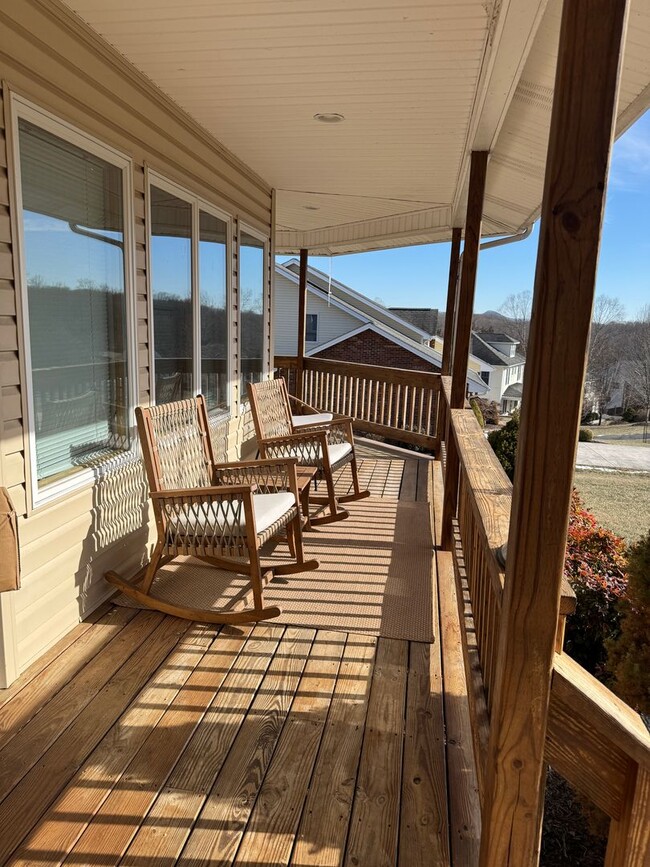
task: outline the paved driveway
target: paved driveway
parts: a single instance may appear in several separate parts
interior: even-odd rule
[[[580,467],[607,469],[621,469],[650,472],[650,447],[580,442],[578,446],[576,465]]]

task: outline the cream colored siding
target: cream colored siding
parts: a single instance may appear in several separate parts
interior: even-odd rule
[[[275,282],[274,312],[275,354],[293,356],[297,354],[298,306],[298,285],[282,273],[276,273]],[[329,304],[325,298],[308,290],[307,297],[307,313],[317,315],[317,341],[306,343],[307,352],[358,327],[366,321],[351,315],[333,304]]]
[[[137,356],[139,402],[148,403],[150,392],[149,302],[147,292],[146,166],[150,166],[233,216],[233,290],[232,333],[235,349],[233,381],[238,382],[237,331],[237,234],[240,220],[271,237],[271,189],[239,163],[107,46],[100,43],[81,23],[69,25],[56,6],[46,7],[29,0],[3,8],[3,54],[0,63],[0,79],[7,83],[2,95],[6,104],[10,90],[122,152],[133,162],[135,269],[135,303],[137,346],[128,349]],[[5,112],[0,117],[0,481],[8,487],[18,513],[23,588],[0,599],[0,684],[8,682],[112,592],[101,577],[109,567],[128,576],[148,557],[152,531],[142,465],[133,455],[121,455],[98,471],[96,481],[28,514],[28,474],[20,352],[22,338],[17,319],[18,288],[14,280],[16,263],[11,220],[21,217],[10,212],[11,187],[6,164],[10,158],[5,135]],[[221,458],[240,456],[244,440],[253,434],[249,413],[214,425],[213,434],[216,451]]]

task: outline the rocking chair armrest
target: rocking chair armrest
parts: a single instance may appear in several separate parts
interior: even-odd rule
[[[265,438],[263,442],[264,447],[274,447],[284,445],[290,446],[294,444],[298,445],[304,443],[316,443],[319,445],[327,446],[328,427],[324,427],[320,429],[315,429],[305,432],[295,432],[280,436]]]
[[[221,497],[229,499],[250,495],[256,492],[257,488],[257,483],[252,483],[243,485],[223,485],[202,487],[183,489],[172,489],[161,491],[151,492],[151,500],[175,500],[185,498],[195,501],[198,500],[208,500],[214,498]]]
[[[258,460],[217,465],[214,471],[214,481],[221,481],[227,484],[254,484],[260,493],[268,493],[282,491],[290,491],[297,495],[297,477],[296,468],[298,464],[297,458],[280,456]]]
[[[221,463],[216,467],[217,472],[226,471],[235,471],[239,468],[267,468],[279,467],[286,468],[293,464],[297,466],[298,462],[296,458],[288,458],[271,458],[246,461],[241,461],[225,463]]]

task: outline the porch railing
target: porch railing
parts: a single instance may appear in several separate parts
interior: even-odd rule
[[[293,357],[275,357],[277,375],[285,376],[291,393],[322,410],[353,416],[355,429],[435,451],[438,447],[438,409],[441,377],[437,373],[415,371],[321,359],[304,358],[303,395],[296,395],[296,375],[297,359]]]
[[[641,867],[647,852],[650,817],[650,736],[640,716],[562,651],[565,618],[575,607],[575,596],[565,580],[561,601],[545,751],[546,760],[572,785],[610,817],[606,867]],[[459,612],[463,629],[463,642],[481,806],[484,807],[486,768],[493,759],[488,752],[491,707],[498,668],[498,644],[505,573],[497,555],[508,536],[512,491],[512,486],[479,427],[471,409],[450,409],[448,384],[443,377],[441,392],[441,454],[454,447],[459,459],[457,511],[452,522],[453,532],[452,554],[458,586]]]

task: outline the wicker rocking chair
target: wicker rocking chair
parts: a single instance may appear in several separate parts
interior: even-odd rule
[[[186,619],[228,624],[258,621],[279,616],[279,607],[264,607],[263,584],[269,578],[318,568],[318,560],[304,560],[296,468],[298,461],[286,458],[216,465],[214,457],[204,397],[135,410],[156,522],[158,537],[150,563],[130,582],[113,572],[107,572],[105,579],[140,604]],[[254,605],[243,610],[207,610],[178,606],[156,596],[154,579],[159,568],[179,555],[189,555],[221,569],[250,576]],[[286,530],[292,561],[266,569],[261,565],[260,550],[263,543]]]
[[[289,395],[285,380],[280,378],[248,385],[248,391],[260,453],[265,458],[296,458],[301,466],[312,466],[317,468],[317,479],[324,480],[327,490],[327,496],[310,496],[310,503],[328,506],[329,512],[325,515],[312,517],[310,523],[316,525],[346,519],[350,513],[339,505],[368,497],[371,492],[360,490],[352,427],[353,418],[330,413],[322,413],[305,403]],[[354,493],[336,497],[334,486],[333,472],[350,462]],[[296,412],[292,414],[292,402]]]

